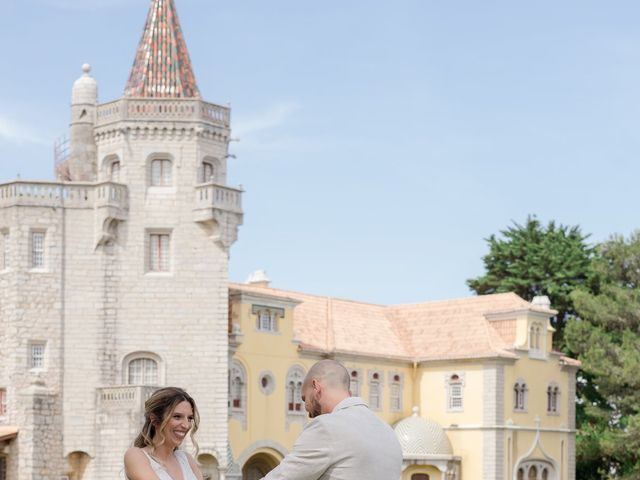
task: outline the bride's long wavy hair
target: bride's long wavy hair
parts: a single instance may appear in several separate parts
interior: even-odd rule
[[[194,419],[190,431],[190,435],[191,441],[196,451],[195,453],[196,459],[199,449],[198,445],[194,438],[195,434],[198,429],[200,420],[199,414],[194,400],[185,390],[175,387],[166,387],[160,389],[153,393],[145,403],[145,420],[141,431],[134,441],[134,446],[140,448],[149,447],[153,453],[156,447],[163,444],[166,440],[163,431],[171,418],[174,410],[179,403],[186,401],[191,405],[193,412]],[[153,440],[157,433],[159,442],[154,444]]]

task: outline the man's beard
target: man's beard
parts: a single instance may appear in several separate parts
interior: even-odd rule
[[[313,398],[311,400],[311,405],[312,409],[310,413],[309,411],[309,416],[310,418],[314,418],[320,415],[321,415],[321,406],[317,399]]]

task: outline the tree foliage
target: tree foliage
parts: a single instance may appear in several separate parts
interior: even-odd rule
[[[582,404],[577,441],[577,477],[587,479],[640,479],[640,232],[636,232],[628,240],[617,235],[599,246],[593,264],[593,281],[590,291],[582,287],[570,294],[578,317],[568,321],[565,338],[567,345],[582,363],[583,377],[578,386]]]
[[[573,302],[570,295],[575,288],[586,285],[591,277],[590,268],[593,249],[586,243],[587,235],[583,235],[579,226],[570,226],[558,225],[552,221],[545,227],[533,216],[529,216],[524,226],[517,223],[500,232],[500,237],[493,235],[486,239],[489,246],[489,253],[483,257],[486,273],[479,277],[467,280],[467,285],[478,294],[487,294],[505,292],[513,292],[530,301],[537,295],[546,295],[550,298],[552,306],[560,312],[553,321],[556,332],[554,339],[557,346],[562,346],[562,332],[567,317],[574,313]]]

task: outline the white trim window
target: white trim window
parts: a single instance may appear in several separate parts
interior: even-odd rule
[[[147,357],[138,357],[130,360],[127,366],[127,377],[129,385],[150,385],[154,386],[159,384],[159,380],[158,363],[155,359]]]
[[[170,233],[148,233],[148,270],[151,272],[166,272],[170,271]]]
[[[547,391],[547,414],[559,414],[559,400],[560,390],[557,385],[552,383],[548,386]]]
[[[44,342],[29,342],[29,369],[44,369],[45,365],[46,343]]]
[[[150,186],[162,186],[164,187],[172,185],[172,161],[166,158],[152,159],[150,169],[151,171]]]
[[[246,400],[246,376],[243,367],[236,361],[232,361],[230,367],[229,375],[230,407],[233,411],[244,411]]]
[[[276,320],[274,312],[267,309],[263,309],[265,310],[260,310],[257,314],[257,328],[259,331],[270,332],[276,332]]]
[[[453,373],[447,375],[446,379],[447,395],[447,410],[450,412],[459,412],[463,411],[464,405],[464,374]]]
[[[382,375],[379,371],[374,371],[370,372],[369,379],[369,405],[372,410],[382,410]]]
[[[297,365],[289,369],[287,376],[286,385],[286,410],[288,414],[304,414],[304,410],[302,398],[302,386],[305,374],[303,369]]]
[[[45,248],[46,232],[37,230],[31,232],[31,268],[36,269],[43,269],[45,265]]]
[[[7,390],[4,388],[0,388],[0,417],[2,417],[6,416],[7,412]]]
[[[528,388],[524,380],[518,379],[514,385],[514,403],[513,410],[517,412],[525,412],[527,408],[527,404]]]
[[[353,397],[354,396],[360,396],[360,378],[359,380],[360,373],[359,371],[354,369],[350,371],[350,391]]]
[[[403,384],[401,375],[396,373],[397,374],[392,374],[390,385],[390,410],[393,412],[398,412],[402,411],[402,390]]]
[[[0,252],[1,258],[0,266],[0,270],[4,270],[9,268],[10,262],[10,239],[9,232],[5,230],[1,232],[0,236],[2,243]]]

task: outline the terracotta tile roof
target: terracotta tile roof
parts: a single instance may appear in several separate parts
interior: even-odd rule
[[[152,0],[145,26],[137,51],[128,82],[125,89],[125,96],[132,97],[179,98],[192,98],[200,96],[173,0]]]
[[[294,299],[300,302],[294,309],[294,334],[303,349],[324,352],[336,352],[422,361],[473,358],[493,358],[497,357],[516,358],[513,348],[515,337],[515,314],[512,319],[488,320],[484,315],[492,313],[540,309],[532,308],[531,304],[513,293],[507,293],[406,305],[385,306],[312,295],[267,287],[242,284],[231,284],[230,290]]]

